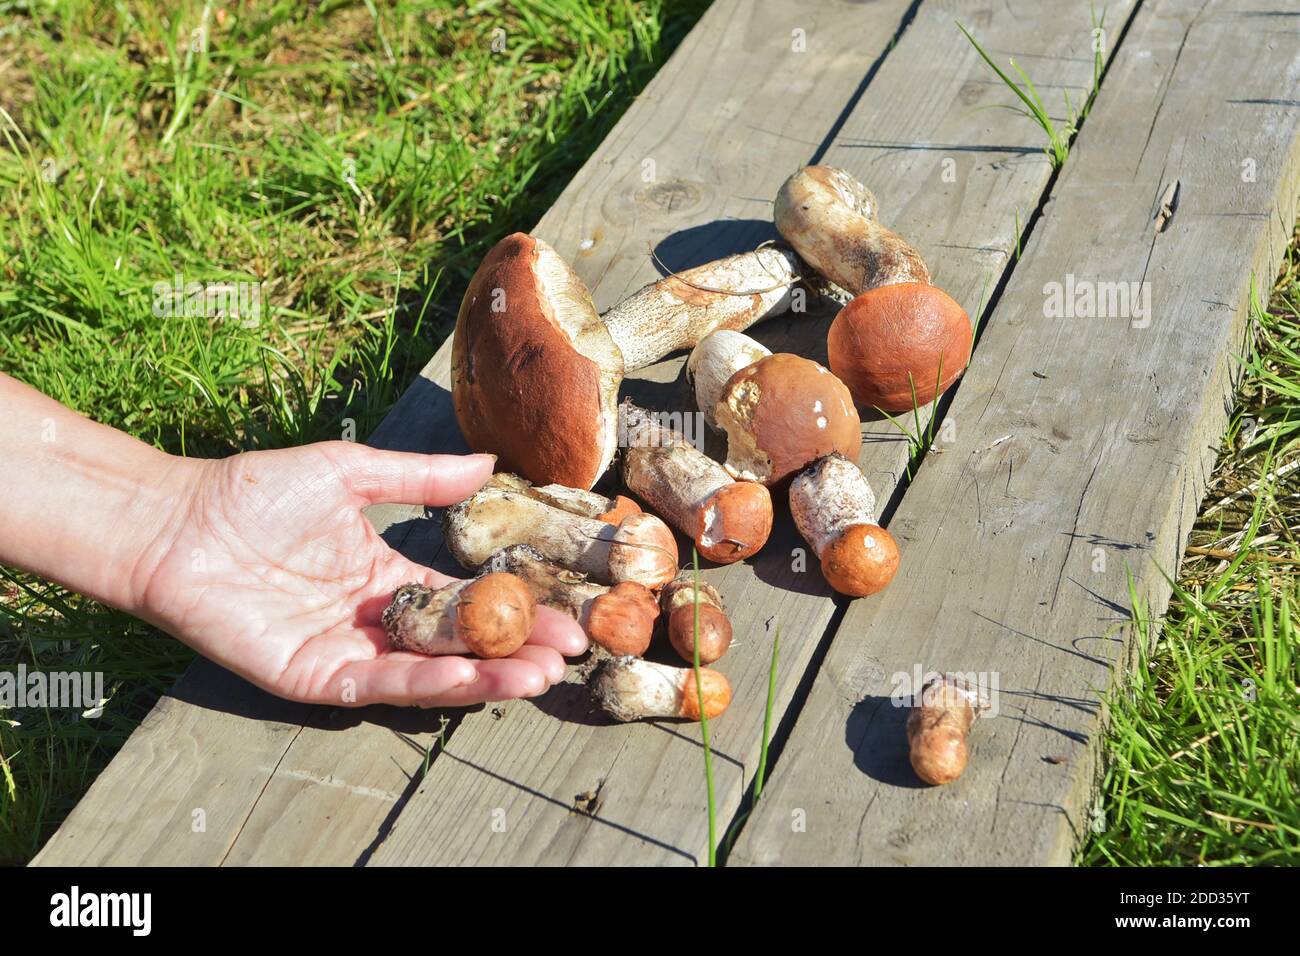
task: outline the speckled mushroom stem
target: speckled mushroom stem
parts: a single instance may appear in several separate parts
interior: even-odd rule
[[[627,401],[620,408],[623,443],[622,475],[625,486],[675,527],[694,540],[701,554],[713,562],[729,563],[747,558],[762,547],[772,530],[771,496],[765,487],[751,482],[736,482],[723,467],[700,451],[679,433],[657,421],[653,414]]]
[[[704,336],[718,329],[743,330],[763,319],[786,312],[790,307],[792,290],[799,276],[799,259],[785,248],[765,247],[755,251],[730,256],[667,277],[647,285],[606,312],[603,318],[607,329],[621,351],[628,371],[650,365],[676,351],[693,348]]]
[[[553,485],[537,487],[514,475],[498,474],[470,498],[448,509],[444,517],[444,535],[452,555],[466,568],[478,568],[499,550],[517,544],[528,544],[548,559],[607,585],[631,580],[652,588],[662,586],[676,574],[678,562],[677,544],[669,528],[656,516],[639,512],[628,514],[615,524],[606,519],[613,507],[625,512],[629,506],[586,492]]]
[[[930,273],[920,254],[900,236],[876,220],[877,206],[871,193],[846,170],[823,166],[808,166],[789,177],[779,190],[774,207],[775,225],[782,236],[813,269],[832,282],[855,295],[880,286],[897,283],[930,281]]]
[[[453,582],[437,590],[413,583],[399,588],[381,617],[391,643],[395,648],[432,656],[472,654],[484,658],[508,657],[526,642],[533,624],[535,603],[531,592],[524,581],[510,574],[492,572],[474,580]]]
[[[699,697],[703,696],[703,715],[711,719],[723,713],[731,701],[732,690],[725,676],[709,668],[701,668],[698,690],[693,669],[654,663],[628,656],[602,660],[591,673],[588,684],[593,697],[611,717],[620,721],[654,718],[680,718],[699,721],[701,713]]]
[[[659,612],[658,602],[650,590],[631,581],[609,587],[590,582],[585,576],[546,560],[534,549],[525,545],[515,545],[494,554],[488,563],[491,570],[511,573],[527,584],[536,602],[566,614],[576,620],[593,641],[612,653],[640,656],[649,647]]]
[[[830,585],[841,593],[852,596],[865,596],[883,589],[896,574],[899,562],[898,546],[889,532],[879,526],[875,511],[875,496],[868,482],[856,464],[838,453],[820,458],[792,480],[790,490],[791,514],[799,531],[820,559],[823,573]]]

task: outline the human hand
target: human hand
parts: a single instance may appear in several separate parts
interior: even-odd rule
[[[538,695],[566,676],[564,657],[582,653],[588,644],[577,623],[560,613],[540,606],[529,642],[508,659],[490,660],[425,656],[390,649],[379,615],[398,586],[415,581],[436,588],[453,579],[407,560],[379,537],[360,509],[383,502],[444,506],[463,499],[480,488],[493,471],[491,456],[420,455],[382,451],[347,442],[329,442],[289,449],[246,453],[220,460],[181,460],[179,506],[141,564],[135,611],[207,656],[274,694],[294,700],[348,706],[376,703],[452,706]]]

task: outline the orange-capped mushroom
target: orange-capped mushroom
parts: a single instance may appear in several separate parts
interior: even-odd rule
[[[844,382],[859,405],[894,412],[925,406],[949,388],[965,370],[971,353],[973,329],[966,312],[943,291],[929,284],[905,283],[880,287],[857,296],[836,315],[828,334],[828,354],[831,370]]]
[[[867,596],[883,589],[896,575],[900,560],[896,541],[888,531],[879,526],[875,513],[875,498],[868,482],[856,464],[840,455],[832,454],[817,461],[794,478],[790,488],[791,514],[799,531],[820,559],[822,572],[828,583],[838,592],[855,597]]]
[[[489,573],[473,580],[453,582],[437,590],[413,583],[399,588],[381,617],[393,647],[433,656],[470,653],[483,658],[508,657],[526,642],[534,621],[534,600],[531,590],[524,581],[508,573]]]

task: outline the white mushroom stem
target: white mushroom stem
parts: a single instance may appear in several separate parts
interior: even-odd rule
[[[585,626],[594,600],[610,592],[610,587],[590,581],[585,575],[546,560],[540,552],[527,545],[514,545],[493,554],[486,565],[491,571],[511,573],[523,580],[532,590],[536,603],[561,611]]]
[[[444,536],[453,555],[466,568],[478,568],[497,551],[518,544],[530,545],[546,558],[605,584],[632,580],[651,588],[659,587],[675,576],[678,558],[674,536],[664,523],[653,515],[641,513],[628,516],[617,525],[560,507],[562,500],[589,511],[602,506],[583,492],[557,494],[555,485],[535,488],[514,475],[496,475],[477,494],[447,510],[444,520]]]
[[[798,530],[819,557],[851,527],[859,525],[878,525],[875,496],[865,476],[857,465],[840,455],[832,454],[820,459],[792,480],[789,494],[791,513]]]
[[[725,676],[709,668],[700,668],[700,687],[703,693],[698,690],[693,669],[675,667],[654,663],[628,656],[605,659],[592,671],[589,686],[593,696],[608,714],[618,720],[627,721],[649,718],[682,718],[699,721],[701,713],[700,700],[702,696],[704,717],[712,718],[722,713],[731,701],[731,688]]]
[[[720,429],[715,414],[715,407],[728,380],[737,372],[749,365],[773,353],[747,334],[723,328],[706,336],[693,348],[687,363],[687,378],[693,385],[697,404],[708,425],[715,430]]]
[[[789,310],[792,290],[799,276],[799,260],[791,250],[767,246],[756,251],[726,257],[667,277],[645,286],[611,309],[603,317],[607,329],[622,353],[627,371],[650,365],[676,351],[693,348],[704,336],[718,329],[742,330],[763,319]]]

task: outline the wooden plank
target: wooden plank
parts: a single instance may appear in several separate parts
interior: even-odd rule
[[[1155,615],[1167,606],[1170,589],[1161,572],[1175,573],[1232,407],[1234,356],[1243,354],[1252,281],[1265,297],[1295,220],[1300,178],[1300,46],[1278,34],[1276,4],[1156,0],[1141,7],[1022,261],[1013,274],[948,415],[956,440],[924,465],[890,524],[903,549],[904,570],[886,593],[852,605],[731,862],[751,864],[1065,864],[1086,827],[1101,726],[1099,695],[1130,664],[1128,570]],[[907,764],[903,711],[890,698],[914,669],[996,675],[999,715],[975,724],[969,768],[959,781],[944,788],[922,788]],[[1138,309],[1110,317],[1057,318],[1044,312],[1050,283],[1149,282],[1149,323]],[[1176,211],[1160,234],[1152,224],[1161,199],[1173,182],[1179,183]]]
[[[569,254],[606,306],[648,277],[645,238],[671,233],[689,217],[718,221],[721,229],[667,246],[660,253],[671,262],[727,242],[743,244],[769,209],[746,192],[756,174],[795,165],[819,147],[906,15],[907,0],[880,1],[865,10],[844,0],[817,0],[793,14],[779,1],[720,0],[712,6],[571,183],[547,221],[568,221]],[[198,662],[130,740],[39,855],[36,863],[354,863],[382,835],[424,760],[419,750],[432,742],[439,715],[401,713],[380,708],[351,712],[290,705],[270,698],[208,662]],[[412,451],[464,452],[447,391],[449,348],[441,349],[370,439],[373,446]],[[383,505],[366,512],[387,542],[412,559],[455,573],[455,564],[437,558],[441,543],[437,519],[418,506]],[[796,29],[808,32],[807,50],[774,74],[758,48],[792,54]],[[201,793],[208,809],[210,841],[190,840],[188,814]],[[640,180],[646,159],[654,162],[658,178],[650,184]],[[154,774],[161,765],[176,777],[158,790]],[[156,791],[143,804],[131,797],[143,789]],[[242,711],[226,705],[232,696],[247,703]],[[868,28],[865,38],[846,26]],[[578,249],[578,234],[591,242]]]
[[[636,223],[639,238],[672,226],[699,248],[682,265],[733,250],[723,238],[735,234],[744,248],[770,235],[770,202],[782,180],[798,165],[818,155],[855,172],[877,192],[888,220],[919,246],[950,293],[974,312],[983,286],[993,287],[1016,246],[1016,207],[1025,219],[1038,203],[1051,172],[1033,127],[1009,111],[978,109],[1006,101],[1007,91],[989,82],[989,71],[953,24],[954,16],[976,29],[991,50],[1027,59],[1044,89],[1070,88],[1077,103],[1091,79],[1090,25],[1075,3],[1053,1],[1015,10],[978,3],[924,3],[827,149],[811,151],[794,161],[745,164],[728,184],[751,224],[710,225],[708,216],[693,208],[675,221]],[[567,683],[537,701],[511,705],[504,720],[470,714],[373,856],[373,863],[690,863],[702,860],[708,843],[698,727],[663,724],[613,726],[591,712],[583,687]],[[783,511],[768,547],[753,562],[705,572],[728,603],[740,642],[719,665],[734,685],[735,703],[712,728],[719,814],[726,825],[751,781],[761,736],[770,644],[763,623],[774,617],[783,627],[783,665],[778,678],[777,713],[788,706],[837,607],[815,568],[795,570],[791,557],[802,545]],[[602,218],[630,207],[643,151],[627,150],[610,169],[607,185],[573,208],[560,203],[535,230],[569,257],[602,228]],[[888,423],[871,422],[862,462],[885,498],[892,492],[907,456],[907,444]],[[823,340],[830,315],[826,312],[761,326],[757,336],[774,349],[804,352]],[[677,357],[629,384],[631,393],[656,408],[688,408]],[[794,83],[801,73],[786,75],[778,39],[761,32],[744,37],[750,57],[764,61],[775,83]],[[596,285],[597,298],[605,305],[653,276],[643,263],[636,280]],[[577,794],[599,793],[596,814],[572,812]],[[1111,4],[1112,21],[1122,25],[1133,5]],[[858,37],[877,33],[865,25],[850,29]],[[756,122],[773,131],[780,128],[760,114]],[[1072,34],[1059,28],[1073,18],[1079,23]],[[580,254],[577,267],[592,278]],[[823,34],[808,30],[810,44]]]

